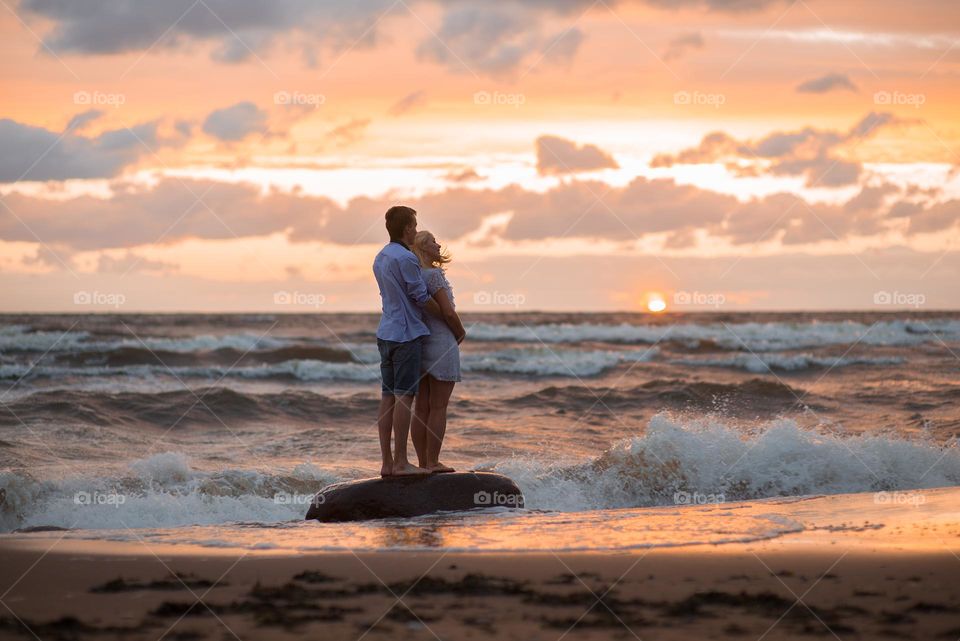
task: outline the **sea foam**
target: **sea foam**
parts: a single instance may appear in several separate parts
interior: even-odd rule
[[[845,436],[800,428],[794,421],[779,419],[746,431],[713,419],[681,420],[663,414],[653,417],[644,434],[619,442],[589,461],[572,461],[526,456],[482,463],[479,467],[511,476],[525,493],[527,509],[569,512],[710,502],[726,502],[778,497],[904,490],[960,485],[960,448],[885,436]],[[234,522],[274,523],[302,519],[314,493],[328,483],[347,480],[307,462],[287,471],[267,472],[251,469],[198,470],[182,453],[168,452],[130,462],[125,470],[112,475],[75,476],[56,480],[38,480],[26,473],[0,472],[0,485],[6,492],[0,508],[0,526],[3,530],[44,525],[90,529],[114,529],[211,525]]]

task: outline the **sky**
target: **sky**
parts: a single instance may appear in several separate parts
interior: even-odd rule
[[[500,0],[358,0],[347,2],[232,0],[0,0],[0,312],[205,311],[304,312],[377,311],[380,303],[370,263],[387,239],[382,215],[393,204],[409,204],[454,259],[447,268],[459,310],[474,311],[900,310],[960,309],[960,4],[935,0],[859,2],[815,0]]]

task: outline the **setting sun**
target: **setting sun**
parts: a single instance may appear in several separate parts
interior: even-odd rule
[[[647,303],[647,310],[653,313],[657,313],[665,311],[667,306],[665,301],[657,295],[650,298]]]

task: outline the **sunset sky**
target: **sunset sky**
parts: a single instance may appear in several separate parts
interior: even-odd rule
[[[407,203],[455,257],[448,271],[461,310],[642,310],[657,296],[671,309],[960,309],[960,4],[935,0],[862,2],[749,0],[591,1],[357,0],[349,2],[231,0],[0,0],[0,274],[2,311],[374,311],[380,307],[370,262],[386,240],[382,214],[391,204]]]

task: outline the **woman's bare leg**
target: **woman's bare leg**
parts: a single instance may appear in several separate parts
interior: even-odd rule
[[[455,385],[454,381],[440,381],[430,376],[429,383],[430,388],[429,409],[427,427],[426,468],[432,471],[439,472],[453,471],[453,469],[439,462],[439,455],[446,429],[447,411],[448,403]]]
[[[416,396],[414,414],[411,425],[411,436],[418,459],[418,465],[426,468],[427,458],[427,425],[429,413],[430,386],[429,381],[433,378],[427,373],[421,380],[418,387],[418,392]]]

